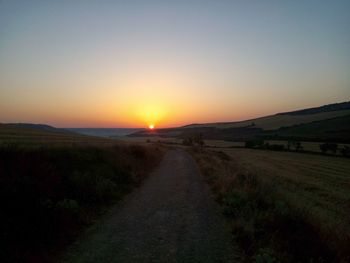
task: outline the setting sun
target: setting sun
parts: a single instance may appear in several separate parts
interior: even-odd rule
[[[152,130],[156,127],[152,124],[150,124],[149,127],[150,130]]]

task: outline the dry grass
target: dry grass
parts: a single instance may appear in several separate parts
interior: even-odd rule
[[[203,173],[212,187],[224,209],[228,212],[235,235],[240,241],[249,261],[264,256],[278,259],[284,262],[292,262],[296,260],[307,262],[311,259],[318,263],[322,258],[327,262],[345,260],[349,260],[349,253],[347,249],[350,244],[350,182],[350,159],[296,153],[264,151],[245,149],[222,149],[222,152],[201,152],[194,153]],[[276,243],[266,241],[267,237]],[[302,246],[298,251],[297,243]],[[290,239],[290,243],[284,243]],[[293,233],[289,232],[293,228]],[[317,258],[318,254],[321,259]],[[285,222],[289,222],[286,226]]]
[[[291,199],[295,199],[294,204],[300,208],[307,208],[312,215],[323,221],[324,227],[329,229],[332,232],[336,231],[340,235],[346,234],[350,235],[350,177],[350,159],[296,153],[280,152],[261,151],[246,149],[225,149],[224,151],[241,165],[244,169],[257,171],[261,177],[278,182],[280,190]]]
[[[87,135],[83,146],[71,145],[51,138],[40,145],[35,138],[30,144],[24,143],[6,143],[0,146],[0,205],[1,209],[0,228],[0,262],[52,262],[59,251],[75,238],[81,229],[94,222],[102,212],[119,200],[141,182],[159,163],[165,150],[161,147],[154,145],[137,145],[124,143],[120,144],[101,144],[93,138],[89,141]]]

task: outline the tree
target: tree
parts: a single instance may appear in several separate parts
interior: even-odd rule
[[[193,139],[194,143],[195,143],[202,148],[204,145],[203,135],[202,133],[198,133],[194,135]]]
[[[192,146],[193,145],[193,141],[192,137],[187,137],[183,139],[183,145],[188,146]]]
[[[303,150],[303,146],[302,146],[300,141],[288,141],[288,145],[287,146],[288,150],[291,150],[293,147],[295,150],[296,151],[301,151]]]

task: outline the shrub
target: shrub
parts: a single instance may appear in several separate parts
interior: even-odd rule
[[[265,144],[266,149],[277,151],[281,151],[285,150],[285,146],[284,145],[276,144]]]
[[[320,144],[319,146],[322,153],[325,154],[329,151],[333,153],[334,154],[336,154],[338,147],[339,146],[335,143],[323,143],[325,144]]]
[[[292,150],[294,148],[295,151],[301,151],[303,150],[303,146],[302,146],[301,142],[297,141],[288,141],[288,145],[287,146],[288,150]]]
[[[343,156],[348,157],[350,156],[350,147],[346,145],[342,148],[338,150],[340,151],[340,152]]]
[[[184,138],[182,144],[185,146],[192,146],[193,144],[193,139],[190,137],[186,137],[188,138]]]
[[[262,140],[250,140],[245,142],[245,147],[248,148],[262,148],[264,144],[264,141]]]
[[[80,209],[80,207],[77,201],[76,200],[68,199],[62,199],[64,200],[59,201],[56,206],[59,210],[60,209],[68,211],[73,214],[78,214]]]
[[[280,262],[274,257],[273,253],[274,254],[272,250],[267,248],[263,249],[260,249],[255,257],[255,262],[258,263],[271,263]]]

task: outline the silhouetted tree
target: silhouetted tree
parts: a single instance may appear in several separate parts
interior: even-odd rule
[[[302,146],[300,141],[288,141],[288,145],[287,146],[288,150],[291,150],[293,147],[295,151],[301,151],[303,150],[303,146]]]
[[[182,143],[184,144],[182,145],[188,146],[192,146],[193,145],[193,141],[192,137],[187,137],[185,138],[184,138]]]
[[[201,149],[204,145],[203,135],[202,133],[198,133],[194,135],[193,139],[194,143],[201,147]]]

